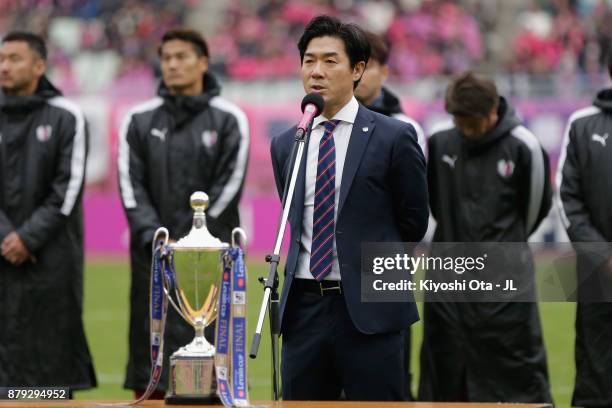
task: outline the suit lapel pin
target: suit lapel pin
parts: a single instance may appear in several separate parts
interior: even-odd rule
[[[368,132],[369,128],[367,127],[363,127],[362,130],[364,132]]]

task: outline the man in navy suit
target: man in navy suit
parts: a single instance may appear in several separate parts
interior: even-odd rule
[[[288,400],[337,400],[343,389],[348,400],[404,400],[403,330],[419,319],[414,302],[371,303],[361,302],[361,244],[369,242],[418,242],[426,232],[428,216],[425,162],[413,126],[371,111],[358,104],[353,94],[370,56],[370,47],[364,31],[356,25],[342,23],[333,17],[318,16],[309,23],[298,43],[301,59],[301,73],[305,92],[319,92],[326,103],[322,114],[313,121],[307,142],[289,215],[291,243],[287,258],[280,310],[283,343],[281,372],[283,399]],[[272,163],[278,190],[281,195],[287,179],[296,127],[276,136],[271,145]]]

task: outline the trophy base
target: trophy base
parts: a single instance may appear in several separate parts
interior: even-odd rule
[[[206,397],[198,396],[186,396],[170,395],[165,397],[165,403],[168,405],[217,405],[221,404],[221,401],[217,395],[210,396]]]
[[[170,356],[169,391],[165,398],[166,404],[179,405],[186,405],[190,404],[194,405],[217,404],[221,402],[216,393],[216,377],[214,371],[214,356],[201,356],[185,355],[178,352]]]

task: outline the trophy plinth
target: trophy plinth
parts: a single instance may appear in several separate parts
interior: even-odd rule
[[[182,349],[172,355],[170,363],[170,391],[165,399],[167,404],[180,404],[185,405],[208,404],[215,404],[219,402],[216,392],[216,383],[214,373],[214,354],[209,356],[201,356],[182,353]]]
[[[169,390],[165,400],[169,404],[209,404],[218,402],[214,369],[215,348],[204,338],[204,329],[215,321],[221,274],[221,254],[229,245],[212,236],[207,228],[205,211],[209,204],[208,196],[202,192],[197,192],[191,195],[191,205],[194,210],[193,225],[188,235],[176,242],[168,245],[173,254],[175,275],[175,296],[178,302],[171,302],[177,311],[195,329],[195,337],[191,343],[182,347],[170,356],[170,371]]]

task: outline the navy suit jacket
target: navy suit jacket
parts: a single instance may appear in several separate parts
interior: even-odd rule
[[[336,246],[344,296],[350,316],[357,329],[364,333],[378,333],[393,332],[405,329],[418,320],[418,312],[414,302],[388,303],[361,302],[361,242],[419,242],[426,232],[428,220],[428,201],[425,158],[417,142],[416,130],[409,124],[375,113],[360,105],[350,138],[342,176],[335,232]],[[280,312],[281,325],[288,295],[296,270],[300,245],[305,194],[306,143],[288,220],[291,232],[291,241],[285,268],[285,278],[281,297]],[[292,128],[274,138],[271,144],[271,153],[274,175],[280,196],[285,185],[296,128]]]

